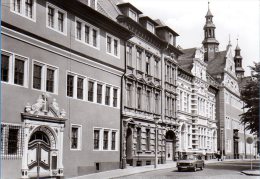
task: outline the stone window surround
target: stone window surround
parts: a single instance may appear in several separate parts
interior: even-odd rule
[[[46,2],[46,27],[59,33],[63,35],[67,36],[67,12],[56,6],[48,2]],[[48,7],[50,7],[54,9],[54,27],[50,27],[48,24]],[[58,30],[58,12],[64,13],[63,14],[63,32]]]
[[[34,90],[40,91],[47,92],[46,89],[47,73],[47,69],[51,69],[54,70],[54,88],[53,92],[49,92],[47,93],[52,93],[58,95],[58,83],[59,79],[58,81],[59,68],[55,66],[47,64],[47,63],[42,62],[32,59],[32,72],[31,79],[32,83],[31,84],[31,88]],[[33,80],[34,66],[35,64],[40,66],[42,67],[41,78],[41,89],[37,89],[33,88]]]
[[[29,82],[29,58],[18,54],[1,49],[3,54],[7,56],[9,56],[10,61],[9,62],[8,82],[2,81],[0,82],[7,84],[11,84],[16,86],[28,88]],[[19,59],[24,61],[24,74],[23,85],[19,85],[14,83],[14,78],[15,62],[15,58]]]

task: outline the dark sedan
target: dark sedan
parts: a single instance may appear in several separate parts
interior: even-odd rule
[[[202,171],[205,165],[204,162],[205,161],[201,159],[201,156],[195,155],[184,155],[181,160],[179,160],[177,161],[177,165],[178,171],[181,171],[185,169],[186,170],[193,170],[195,173],[197,170],[197,168],[200,168]]]

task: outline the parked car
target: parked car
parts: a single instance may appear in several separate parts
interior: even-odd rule
[[[181,159],[177,161],[177,167],[179,172],[185,169],[186,170],[193,170],[195,173],[197,170],[197,168],[200,168],[202,171],[205,165],[204,160],[202,160],[201,156],[197,155],[184,155]]]

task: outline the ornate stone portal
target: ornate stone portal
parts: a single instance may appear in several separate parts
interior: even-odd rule
[[[31,105],[28,103],[25,107],[25,111],[22,115],[24,135],[23,155],[22,162],[22,168],[21,173],[23,178],[54,176],[59,177],[63,176],[63,136],[65,124],[66,119],[64,118],[66,113],[64,109],[61,110],[55,98],[52,99],[48,94],[44,93],[38,97],[36,104]]]

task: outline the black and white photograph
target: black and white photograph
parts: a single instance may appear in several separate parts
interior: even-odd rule
[[[1,0],[1,73],[0,101],[1,140],[0,179],[190,179],[256,179],[260,177],[260,118],[259,114],[260,76],[260,0],[71,0]]]

